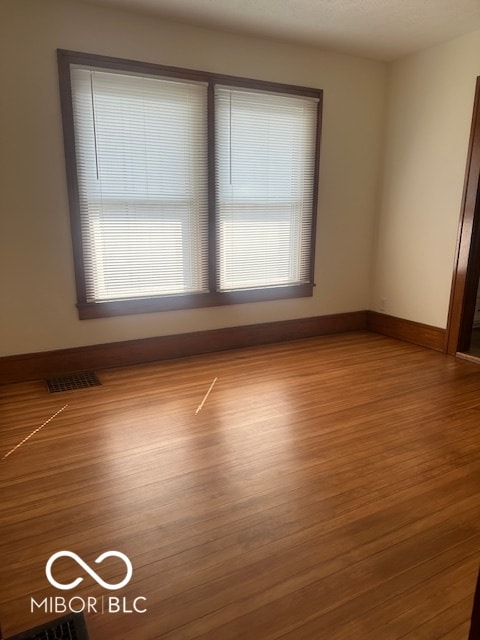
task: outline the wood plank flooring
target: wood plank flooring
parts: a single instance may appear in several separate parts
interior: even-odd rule
[[[359,332],[226,352],[175,361],[97,372],[103,386],[50,395],[41,381],[0,387],[0,459],[66,404],[65,409],[0,463],[0,622],[5,638],[61,614],[32,604],[62,598],[75,609],[96,603],[86,617],[91,640],[348,640],[466,640],[480,552],[480,366],[371,333]],[[127,555],[134,569],[130,583],[118,590],[106,590],[72,558],[59,558],[51,571],[60,584],[84,578],[73,590],[59,590],[49,583],[44,570],[50,555],[63,550],[73,551],[107,583],[120,582],[126,573],[120,558],[94,562],[104,551],[117,550]],[[116,596],[122,610],[116,613],[98,609]],[[217,381],[200,412],[195,413],[215,377]],[[145,613],[130,612],[135,602]]]

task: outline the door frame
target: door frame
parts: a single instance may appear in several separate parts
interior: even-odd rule
[[[477,290],[480,277],[480,75],[476,81],[475,97],[470,135],[461,211],[457,239],[457,243],[451,291],[446,335],[445,352],[454,356],[457,352],[467,351],[470,345],[471,333],[475,311]]]

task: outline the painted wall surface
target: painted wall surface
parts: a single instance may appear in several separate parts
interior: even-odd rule
[[[387,66],[381,63],[269,40],[245,37],[174,23],[133,12],[115,10],[68,0],[2,0],[0,7],[0,40],[2,68],[0,171],[0,355],[26,353],[254,323],[353,311],[367,308],[369,303],[373,231],[382,143]],[[77,318],[56,61],[56,48],[68,49],[314,87],[324,89],[324,118],[321,159],[315,296],[311,298],[82,321]]]
[[[376,232],[376,255],[372,286],[371,309],[380,310],[380,298],[386,298],[386,314],[446,328],[459,218],[460,214],[476,78],[480,73],[480,31],[468,35],[395,62],[389,67],[385,158],[380,212]]]

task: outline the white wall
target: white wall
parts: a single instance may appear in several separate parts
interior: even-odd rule
[[[244,37],[167,22],[149,16],[78,3],[73,0],[2,0],[0,7],[0,39],[2,70],[0,185],[0,356],[40,351],[222,327],[359,310],[368,307],[373,231],[384,112],[386,64],[273,41]],[[61,48],[316,87],[324,89],[324,121],[321,160],[318,246],[316,264],[316,290],[313,298],[93,320],[78,321],[75,305],[74,283],[56,63],[56,48]]]
[[[378,310],[380,298],[386,298],[386,313],[399,317],[446,328],[457,233],[460,212],[476,79],[480,72],[480,30],[468,35],[393,63],[389,69],[385,159],[380,213],[376,233],[376,256],[372,281],[371,309]]]

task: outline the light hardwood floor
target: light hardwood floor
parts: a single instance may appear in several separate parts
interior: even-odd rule
[[[86,617],[91,640],[351,640],[465,640],[480,557],[480,366],[370,333],[360,332],[253,348],[143,366],[99,372],[102,387],[49,395],[41,381],[1,387],[0,458],[66,404],[67,408],[0,463],[0,623],[6,637],[56,616],[30,605],[51,597],[75,598],[74,609],[82,599],[120,597],[128,609],[136,597],[146,597],[146,613],[88,613]],[[82,576],[84,581],[72,591],[57,590],[46,581],[45,564],[52,553],[73,550],[107,582],[119,582],[126,573],[122,560],[112,558],[96,565],[94,559],[107,550],[120,550],[133,562],[133,578],[119,591],[106,591],[72,559],[59,559],[51,571],[61,583]],[[218,379],[200,412],[195,413],[214,378]]]

